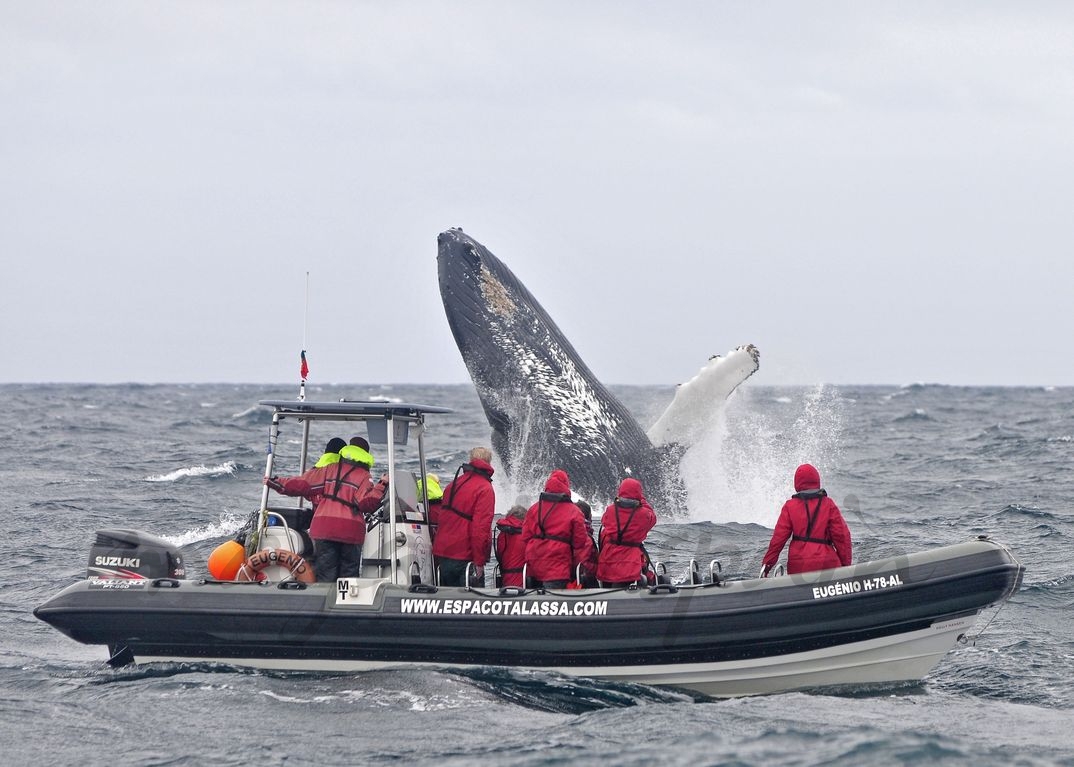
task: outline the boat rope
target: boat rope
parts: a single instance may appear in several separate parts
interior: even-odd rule
[[[964,641],[972,646],[976,646],[977,641],[982,637],[985,632],[998,615],[1003,608],[1007,604],[1007,600],[1005,600],[996,606],[996,610],[981,629],[971,636],[967,636]]]
[[[976,647],[976,642],[984,633],[999,614],[1010,598],[1020,585],[1021,580],[1019,577],[1015,582],[1011,589],[1003,594],[993,614],[981,629],[971,637],[967,637],[966,642],[972,642]],[[1007,547],[1003,546],[1003,548],[1018,567],[1023,568],[1022,564]],[[979,539],[988,540],[987,536],[979,536]]]

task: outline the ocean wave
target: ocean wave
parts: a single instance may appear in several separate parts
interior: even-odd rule
[[[903,423],[913,421],[934,421],[935,419],[929,415],[925,409],[921,408],[917,408],[910,413],[894,418],[892,423]]]
[[[1032,582],[1024,581],[1020,591],[1025,593],[1068,594],[1074,586],[1074,574],[1066,573],[1046,580],[1037,582]]]
[[[177,546],[181,547],[205,541],[231,537],[240,530],[245,523],[247,517],[226,512],[219,521],[171,535],[161,535],[163,539]]]
[[[554,672],[492,667],[477,668],[451,672],[455,676],[465,679],[476,687],[512,704],[535,710],[555,713],[576,714],[605,709],[629,707],[650,703],[674,703],[707,700],[706,696],[696,693],[658,688],[636,683],[607,681],[580,677],[568,677]]]
[[[1038,520],[1056,520],[1056,515],[1050,512],[1034,507],[1011,504],[992,515],[992,519],[999,519],[1023,517]]]
[[[979,441],[991,439],[1008,440],[1013,440],[1022,439],[1021,435],[1013,429],[1002,424],[995,424],[984,429],[975,436],[970,438],[970,441]]]
[[[236,474],[238,467],[235,461],[228,461],[215,467],[198,466],[185,468],[176,470],[167,474],[146,477],[144,481],[153,482],[174,482],[187,477],[200,477],[207,476],[211,477]]]

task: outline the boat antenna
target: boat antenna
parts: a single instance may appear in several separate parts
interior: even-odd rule
[[[303,323],[303,334],[300,358],[300,383],[298,401],[305,401],[305,385],[309,370],[306,355],[308,327],[309,287],[309,273],[307,270],[305,285],[305,299]]]

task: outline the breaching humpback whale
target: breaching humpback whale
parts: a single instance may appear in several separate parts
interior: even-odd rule
[[[751,345],[740,347],[723,357],[712,357],[696,377],[678,387],[673,401],[647,434],[626,407],[595,377],[533,295],[495,255],[460,229],[452,228],[438,236],[438,269],[440,290],[448,322],[492,429],[492,444],[512,482],[520,489],[539,489],[552,468],[566,469],[576,494],[592,501],[596,510],[611,500],[622,477],[633,476],[641,480],[650,499],[669,512],[685,505],[678,464],[684,449],[689,447],[699,416],[704,418],[758,367],[759,351]]]

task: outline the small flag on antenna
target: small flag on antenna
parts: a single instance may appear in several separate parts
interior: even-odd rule
[[[306,358],[306,354],[305,350],[301,350],[301,362],[300,373],[302,381],[306,380],[308,376],[309,370]]]

